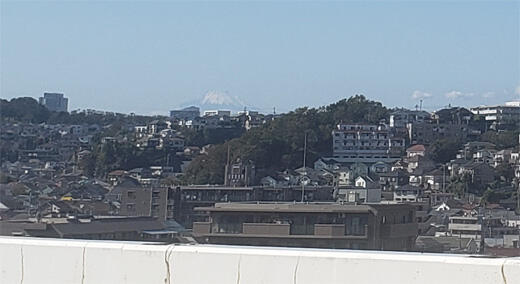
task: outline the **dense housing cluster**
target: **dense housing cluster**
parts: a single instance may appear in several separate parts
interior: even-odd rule
[[[99,239],[152,240],[233,244],[473,253],[507,249],[519,249],[520,222],[519,209],[520,153],[519,145],[520,105],[517,101],[500,106],[482,106],[471,108],[450,107],[431,113],[422,110],[390,109],[357,96],[320,109],[299,109],[287,114],[262,114],[252,111],[205,110],[194,107],[171,111],[170,117],[144,117],[91,110],[67,112],[67,100],[63,95],[46,93],[39,103],[25,100],[2,101],[0,212],[0,235],[10,235]],[[18,110],[24,108],[33,116],[22,115]]]

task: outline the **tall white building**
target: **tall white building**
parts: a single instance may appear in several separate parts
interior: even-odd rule
[[[387,126],[383,125],[368,125],[346,124],[338,124],[336,129],[332,131],[333,143],[333,158],[342,162],[361,162],[365,163],[388,162],[394,162],[400,159],[401,155],[404,151],[405,147],[405,139],[398,137],[394,137]]]

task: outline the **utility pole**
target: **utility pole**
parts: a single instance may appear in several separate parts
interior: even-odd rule
[[[443,193],[444,193],[446,192],[445,187],[445,182],[446,178],[445,173],[445,166],[447,165],[443,164],[443,187],[442,185]]]
[[[307,132],[305,132],[304,139],[304,144],[303,159],[303,163],[304,177],[306,174],[306,156],[307,138]],[[303,179],[302,180],[301,184],[302,183],[301,201],[303,204],[304,200],[304,193],[305,187]]]
[[[227,153],[227,161],[225,166],[225,170],[224,185],[229,185],[228,174],[229,176],[229,171],[230,165],[229,167],[230,161],[230,145],[228,142]]]

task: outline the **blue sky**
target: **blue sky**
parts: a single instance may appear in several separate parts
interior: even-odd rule
[[[38,2],[2,1],[0,33],[1,97],[39,96],[45,91],[64,92],[70,101],[69,109],[90,108],[148,114],[161,113],[202,97],[210,90],[223,91],[261,109],[290,110],[299,106],[320,106],[359,93],[390,106],[414,107],[422,97],[425,109],[433,110],[449,104],[467,106],[499,103],[520,97],[520,6],[518,1],[492,2],[447,1],[427,2],[418,1],[410,2],[257,2]]]

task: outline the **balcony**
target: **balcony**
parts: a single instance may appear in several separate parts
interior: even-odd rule
[[[303,238],[310,239],[315,238],[322,239],[326,238],[343,239],[368,239],[368,226],[363,226],[356,232],[347,233],[344,224],[315,224],[313,234],[300,234],[291,232],[291,224],[261,223],[242,223],[242,230],[234,233],[228,232],[224,233],[212,231],[212,223],[208,222],[193,222],[193,231],[194,235],[199,237],[201,236],[228,237],[232,236],[243,237],[266,237],[299,238]]]
[[[482,226],[479,224],[471,224],[453,223],[449,223],[448,225],[448,229],[451,230],[458,230],[471,231],[480,232]]]
[[[270,235],[285,236],[290,234],[290,224],[283,224],[263,223],[243,223],[243,234],[256,235]]]
[[[411,236],[416,235],[418,231],[418,224],[416,223],[407,223],[403,224],[383,224],[381,227],[381,236],[383,236],[391,238],[395,238]]]
[[[132,242],[73,240],[61,239],[41,239],[17,237],[0,237],[0,283],[79,283],[87,284],[98,283],[236,283],[247,284],[268,283],[295,283],[299,284],[318,283],[338,284],[347,282],[360,284],[377,283],[393,284],[424,283],[438,283],[442,278],[445,283],[499,284],[510,283],[520,283],[520,258],[483,258],[460,255],[450,255],[392,252],[316,249],[247,247],[203,245],[167,245]]]
[[[345,234],[345,225],[343,224],[315,224],[314,229],[314,235],[327,236],[344,236]]]

